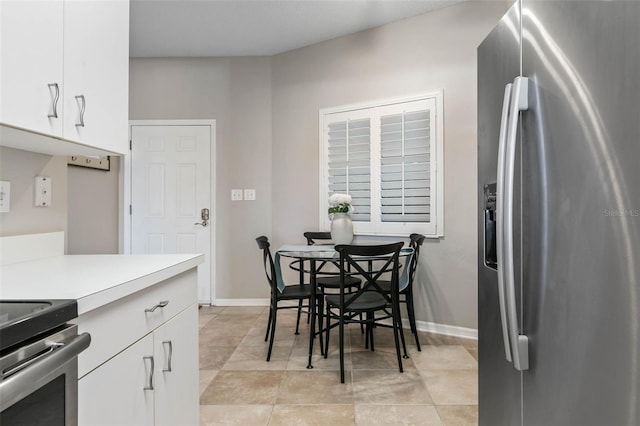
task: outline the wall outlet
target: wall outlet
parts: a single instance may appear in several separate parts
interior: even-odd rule
[[[34,205],[37,207],[47,207],[51,205],[52,195],[52,178],[47,176],[35,176],[35,184]]]
[[[242,201],[243,199],[243,193],[242,189],[232,189],[231,192],[231,200],[234,201]]]
[[[0,181],[0,212],[10,212],[10,187],[11,185],[9,181]]]
[[[256,199],[256,193],[255,189],[244,189],[244,199],[246,200],[250,200],[252,201]]]

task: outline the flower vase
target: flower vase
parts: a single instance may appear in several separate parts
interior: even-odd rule
[[[332,240],[335,245],[344,244],[351,244],[353,239],[353,225],[351,217],[348,213],[334,213],[332,218],[331,225],[331,234]]]

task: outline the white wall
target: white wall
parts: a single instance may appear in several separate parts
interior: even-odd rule
[[[417,315],[419,320],[470,328],[477,328],[476,129],[476,48],[509,7],[506,2],[470,2],[275,56],[272,60],[273,164],[272,234],[276,246],[284,242],[301,241],[303,232],[317,229],[319,221],[318,194],[319,163],[318,142],[318,110],[323,108],[444,89],[445,205],[445,237],[440,240],[427,240],[424,245],[419,272]]]
[[[268,290],[255,238],[262,234],[271,235],[271,58],[200,58],[134,59],[130,60],[130,120],[155,119],[216,119],[217,160],[215,167],[217,192],[215,213],[216,257],[217,269],[215,273],[217,299],[268,298]],[[256,188],[256,201],[231,202],[230,197],[231,189]]]
[[[11,211],[7,213],[0,213],[0,235],[4,236],[59,231],[67,231],[67,157],[53,156],[34,153],[10,148],[0,147],[0,180],[11,181]],[[48,176],[52,178],[52,201],[50,207],[34,207],[34,180],[35,176]]]

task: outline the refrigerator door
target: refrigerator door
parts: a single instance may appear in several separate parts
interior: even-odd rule
[[[529,337],[530,369],[523,373],[523,425],[640,425],[640,46],[640,2],[544,2],[523,0],[523,75],[529,77],[530,97],[529,110],[523,114],[523,273],[524,331]]]
[[[478,48],[478,202],[479,209],[478,222],[478,277],[479,389],[479,423],[486,426],[515,425],[521,423],[521,375],[506,358],[502,324],[500,311],[495,249],[496,227],[501,225],[495,222],[496,212],[495,206],[496,174],[498,162],[498,146],[505,89],[520,73],[520,33],[519,10],[516,4],[511,9]]]

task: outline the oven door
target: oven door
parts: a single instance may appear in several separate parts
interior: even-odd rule
[[[0,424],[13,425],[42,425],[55,426],[60,425],[73,426],[77,425],[78,378],[77,367],[77,355],[88,347],[91,339],[87,332],[77,336],[77,326],[71,325],[61,331],[20,347],[0,357]]]

